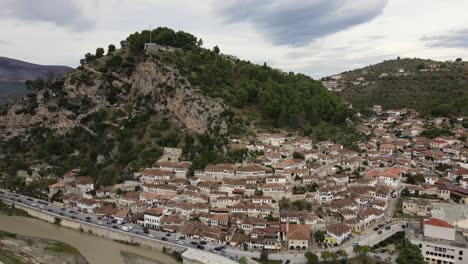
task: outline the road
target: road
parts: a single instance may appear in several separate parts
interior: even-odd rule
[[[49,214],[61,219],[68,219],[96,226],[100,228],[109,229],[119,232],[130,234],[136,237],[144,238],[149,240],[153,240],[159,243],[165,243],[180,246],[178,247],[192,248],[200,250],[203,250],[197,247],[202,246],[204,250],[222,255],[228,258],[236,259],[236,255],[229,255],[229,253],[224,250],[220,249],[218,245],[208,242],[197,241],[182,237],[178,237],[173,234],[155,230],[148,230],[148,233],[144,233],[143,228],[134,224],[120,224],[114,223],[110,220],[98,219],[97,215],[79,212],[62,207],[56,206],[48,202],[38,199],[8,192],[2,188],[0,191],[0,200],[8,204],[20,204]],[[132,228],[125,232],[126,228]]]
[[[20,204],[27,206],[36,210],[40,210],[61,219],[69,219],[88,224],[97,226],[101,228],[111,229],[115,231],[130,234],[134,236],[151,240],[160,243],[166,243],[182,247],[203,250],[222,255],[235,260],[243,256],[250,258],[259,258],[260,252],[256,251],[244,251],[243,248],[226,246],[216,243],[191,239],[192,238],[183,238],[166,232],[149,229],[148,233],[144,233],[143,228],[134,224],[120,224],[114,223],[110,220],[99,219],[96,215],[73,211],[73,210],[57,206],[42,200],[17,194],[12,193],[0,188],[0,199],[9,204]],[[355,235],[340,246],[323,249],[315,247],[311,248],[312,251],[320,256],[321,251],[327,250],[332,251],[343,249],[347,251],[349,257],[353,257],[353,243],[355,242],[361,245],[373,245],[383,240],[393,234],[401,230],[401,224],[399,220],[388,225],[390,228],[386,230],[385,227],[380,228],[381,234],[372,229],[379,224],[377,223],[365,230],[362,235]],[[305,263],[303,252],[282,251],[269,254],[269,258],[275,260],[289,260],[293,263]],[[203,243],[203,249],[196,248]],[[125,228],[132,228],[124,232]]]

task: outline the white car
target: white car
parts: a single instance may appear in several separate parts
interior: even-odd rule
[[[32,206],[35,207],[38,205],[35,203],[33,203]]]
[[[148,237],[152,238],[156,237],[154,235],[150,234],[148,234]]]
[[[178,244],[183,245],[185,243],[182,241],[178,241]]]

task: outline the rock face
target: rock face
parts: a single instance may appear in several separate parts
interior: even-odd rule
[[[32,127],[47,127],[59,134],[64,134],[72,128],[80,126],[88,130],[87,123],[93,115],[104,112],[108,115],[114,115],[119,117],[103,121],[118,126],[122,126],[121,121],[150,112],[157,117],[165,117],[184,131],[202,134],[208,134],[215,133],[219,135],[228,134],[228,123],[222,119],[222,113],[229,108],[222,100],[203,95],[200,90],[192,86],[186,78],[181,76],[175,68],[161,62],[156,58],[149,56],[129,66],[131,70],[125,69],[117,69],[113,71],[101,72],[97,69],[85,66],[68,73],[50,83],[46,83],[20,99],[4,108],[0,114],[0,123],[3,130],[3,138],[20,135]]]

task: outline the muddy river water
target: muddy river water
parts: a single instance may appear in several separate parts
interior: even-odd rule
[[[57,240],[68,244],[78,249],[83,256],[92,264],[126,264],[123,259],[120,252],[125,251],[153,260],[159,263],[177,264],[175,260],[159,251],[138,247],[125,245],[117,242],[85,233],[59,226],[39,220],[31,218],[8,216],[0,214],[0,230],[11,232],[26,236]]]

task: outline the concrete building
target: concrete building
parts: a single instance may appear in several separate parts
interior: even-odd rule
[[[435,218],[430,218],[430,219],[423,221],[423,230],[411,229],[408,236],[411,243],[419,247],[426,262],[430,264],[464,264],[468,262],[468,239],[455,229],[452,225],[445,221]]]

